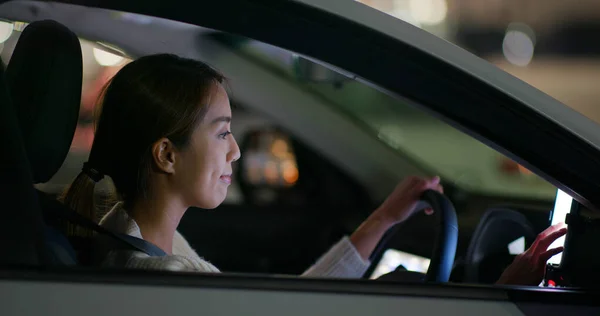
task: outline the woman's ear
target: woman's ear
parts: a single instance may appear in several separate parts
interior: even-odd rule
[[[162,138],[156,142],[152,146],[152,155],[155,167],[159,170],[165,173],[171,174],[175,172],[176,148],[170,140],[166,138]]]

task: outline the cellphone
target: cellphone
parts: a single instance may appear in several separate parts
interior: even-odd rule
[[[555,203],[554,208],[551,213],[550,220],[550,226],[561,222],[565,222],[566,215],[570,213],[573,205],[573,198],[566,193],[559,189],[557,191]],[[565,236],[558,239],[550,245],[548,249],[564,246],[565,240]],[[552,256],[548,261],[548,263],[553,264],[560,264],[562,257],[562,253]]]

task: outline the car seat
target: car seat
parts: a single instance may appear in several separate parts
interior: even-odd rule
[[[83,76],[81,47],[77,36],[59,23],[52,21],[39,21],[32,23],[25,28],[21,35],[6,69],[7,86],[16,112],[26,153],[28,157],[34,183],[44,183],[51,179],[63,163],[68,153],[78,120]],[[55,263],[75,264],[75,253],[66,239],[57,229],[55,225],[45,225],[46,246],[50,248],[48,260]],[[40,193],[39,199],[43,205],[46,198]]]
[[[43,223],[36,194],[32,184],[32,177],[27,156],[23,143],[16,114],[9,96],[4,74],[4,67],[0,66],[0,141],[3,145],[3,151],[0,160],[0,199],[4,202],[3,213],[0,219],[0,248],[3,253],[0,257],[0,266],[34,266],[44,262],[46,254],[43,235]]]

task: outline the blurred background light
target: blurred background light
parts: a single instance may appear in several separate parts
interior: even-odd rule
[[[0,21],[0,43],[3,43],[9,39],[13,32],[14,28],[14,24],[8,22]]]
[[[409,0],[409,9],[411,14],[415,21],[421,24],[434,25],[442,23],[446,18],[448,12],[448,8],[446,0]]]
[[[114,66],[118,64],[124,60],[124,58],[115,54],[102,50],[98,48],[94,47],[93,50],[93,54],[95,59],[98,63],[99,64],[103,66]]]
[[[505,58],[512,64],[523,67],[528,65],[533,60],[535,45],[535,34],[531,28],[524,24],[514,23],[507,28],[502,45],[502,51]]]

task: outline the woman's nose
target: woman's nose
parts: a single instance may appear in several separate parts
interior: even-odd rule
[[[241,154],[240,149],[234,137],[232,137],[232,147],[229,154],[229,161],[233,162],[238,160],[241,158]]]

